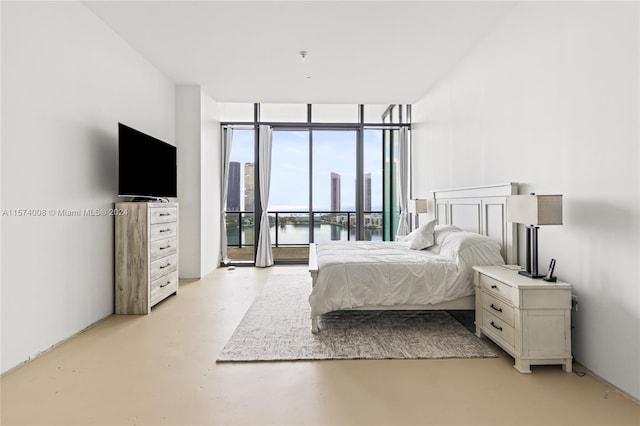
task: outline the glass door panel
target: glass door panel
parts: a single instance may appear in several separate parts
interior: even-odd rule
[[[313,130],[312,135],[312,180],[313,202],[312,207],[314,222],[313,232],[314,242],[333,240],[342,240],[355,239],[356,177],[356,153],[357,131]]]
[[[363,161],[364,169],[363,183],[364,215],[364,240],[368,241],[383,240],[383,135],[382,130],[367,129],[364,133]]]
[[[231,262],[254,262],[254,256],[254,146],[254,130],[245,130],[235,129],[233,135],[232,149],[230,157],[226,212],[225,216],[227,232],[227,256]]]
[[[274,130],[272,140],[271,181],[269,203],[270,229],[274,260],[304,259],[308,257],[309,227],[309,131]]]

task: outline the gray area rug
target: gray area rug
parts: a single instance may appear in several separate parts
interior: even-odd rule
[[[217,362],[317,360],[342,359],[412,359],[497,357],[493,351],[446,312],[442,311],[342,311],[322,315],[319,324],[321,333],[311,334],[310,306],[307,299],[311,289],[311,278],[305,275],[271,275],[260,295],[254,302],[219,356]]]

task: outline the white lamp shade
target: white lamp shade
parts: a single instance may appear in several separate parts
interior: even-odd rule
[[[507,221],[510,222],[531,225],[562,225],[562,195],[515,195],[507,197],[506,208]]]
[[[409,207],[409,212],[415,214],[427,213],[428,211],[428,203],[426,199],[412,199],[414,200],[410,200]]]

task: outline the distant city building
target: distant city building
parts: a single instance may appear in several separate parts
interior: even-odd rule
[[[227,204],[226,211],[240,211],[240,162],[230,162],[229,165],[228,181],[227,192]]]
[[[336,212],[341,211],[341,201],[340,203],[341,195],[341,175],[337,173],[331,172],[331,211]]]
[[[377,228],[381,229],[383,224],[383,219],[379,213],[374,213],[372,214],[366,214],[364,217],[364,228]],[[355,228],[356,224],[356,216],[350,216],[350,224],[349,222],[351,228]]]
[[[254,211],[254,173],[254,163],[245,163],[244,172],[245,191],[244,196],[245,200],[244,205],[244,211]]]
[[[371,211],[371,197],[372,193],[371,188],[371,173],[367,173],[365,174],[364,175],[364,211],[367,212]]]

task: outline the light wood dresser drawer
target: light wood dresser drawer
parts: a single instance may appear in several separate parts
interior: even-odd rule
[[[177,266],[177,255],[171,255],[151,262],[150,269],[150,277],[152,281],[157,279],[163,275],[176,270]]]
[[[491,295],[483,289],[480,294],[482,306],[485,310],[491,313],[503,321],[512,326],[514,326],[514,308],[508,304]]]
[[[150,241],[154,241],[159,239],[163,239],[173,237],[177,235],[177,222],[171,222],[169,223],[162,223],[154,224],[150,226]]]
[[[155,207],[150,209],[150,223],[153,224],[158,223],[175,222],[177,219],[177,207]]]
[[[170,273],[155,280],[151,284],[151,288],[150,292],[151,304],[154,304],[168,295],[173,293],[177,291],[178,281],[177,273],[178,272],[174,271]]]
[[[161,258],[167,256],[177,253],[177,238],[169,238],[167,239],[157,240],[150,243],[150,255],[151,261],[153,261]]]

